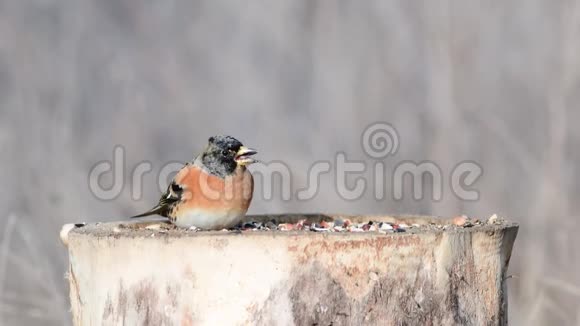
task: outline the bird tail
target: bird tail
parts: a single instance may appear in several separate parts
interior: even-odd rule
[[[157,205],[148,211],[141,214],[136,215],[131,217],[132,218],[138,218],[153,215],[157,214],[163,216],[164,214],[163,213],[165,209],[165,206],[161,205]]]

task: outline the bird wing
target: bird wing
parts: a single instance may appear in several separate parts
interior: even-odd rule
[[[189,172],[192,165],[190,163],[186,163],[178,172],[169,185],[166,190],[161,196],[157,205],[148,211],[144,213],[133,216],[130,218],[137,218],[157,214],[165,217],[169,217],[169,215],[174,206],[182,200],[183,195],[184,191],[184,187],[180,183]]]

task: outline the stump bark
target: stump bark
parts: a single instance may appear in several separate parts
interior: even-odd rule
[[[382,220],[394,223],[421,224],[403,233],[320,233],[305,231],[194,232],[181,230],[165,230],[154,221],[136,223],[122,222],[85,225],[64,233],[63,238],[68,247],[70,264],[68,276],[74,325],[457,325],[507,325],[507,299],[505,277],[518,226],[509,222],[462,227],[437,227],[451,224],[449,220],[427,217],[388,217],[349,216],[354,221]],[[280,215],[276,216],[250,216],[251,220],[292,222],[304,218],[316,221],[333,219],[338,216],[320,215]]]

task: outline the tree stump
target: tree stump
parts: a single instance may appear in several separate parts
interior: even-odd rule
[[[159,221],[103,223],[64,228],[61,236],[68,248],[70,264],[68,276],[74,325],[457,325],[507,325],[506,273],[518,226],[507,221],[485,222],[466,227],[453,225],[452,220],[429,217],[419,217],[299,215],[264,215],[245,218],[256,221],[295,222],[302,219],[317,222],[348,218],[354,222],[379,221],[409,225],[405,232],[382,233],[376,232],[249,231],[238,232],[226,231],[197,232],[171,228]]]

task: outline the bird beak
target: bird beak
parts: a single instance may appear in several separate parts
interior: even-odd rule
[[[242,146],[238,151],[235,156],[235,160],[238,164],[243,166],[251,164],[257,162],[257,160],[253,159],[251,156],[256,154],[257,152],[256,150]]]

